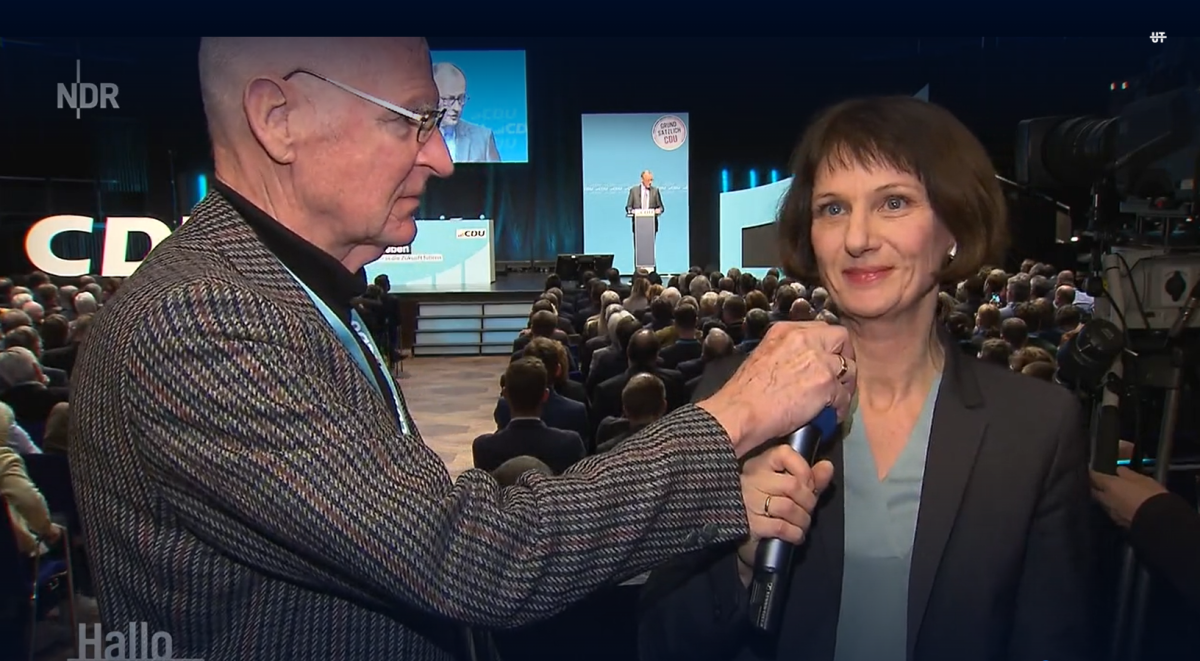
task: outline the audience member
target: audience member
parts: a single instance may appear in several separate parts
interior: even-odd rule
[[[587,404],[565,395],[563,391],[570,389],[577,398],[581,393],[574,392],[575,386],[582,392],[583,386],[566,378],[562,361],[566,356],[565,350],[560,343],[543,337],[535,337],[526,346],[522,353],[522,358],[533,358],[539,360],[548,375],[547,397],[541,407],[539,417],[550,428],[577,432],[586,444],[591,437]],[[513,417],[508,398],[501,396],[498,401],[493,416],[499,430],[508,426]]]
[[[1015,350],[1022,348],[1028,343],[1028,328],[1024,320],[1014,316],[1004,320],[1001,325],[1001,338],[1007,342]]]
[[[18,453],[6,444],[0,444],[0,492],[2,492],[13,532],[16,538],[19,551],[26,556],[41,555],[48,551],[48,547],[58,542],[63,530],[52,522],[46,503],[26,471],[24,462]],[[11,568],[5,571],[16,571]]]
[[[623,441],[666,414],[668,405],[665,387],[661,379],[650,373],[640,373],[630,378],[621,393],[622,418],[607,418],[597,431],[598,452],[606,452],[613,449]]]
[[[534,457],[524,455],[507,460],[490,473],[502,487],[515,486],[526,473],[535,473],[541,475],[554,475],[554,471],[542,461]]]
[[[738,344],[737,349],[743,353],[751,353],[765,337],[770,324],[769,312],[760,308],[753,308],[747,313],[743,327],[744,337],[743,341]]]
[[[609,416],[619,417],[622,409],[621,394],[629,380],[636,374],[647,373],[657,376],[663,383],[667,394],[668,410],[673,410],[687,403],[688,397],[682,375],[677,371],[659,367],[659,356],[660,344],[653,331],[646,329],[637,329],[624,344],[627,348],[627,370],[622,374],[617,374],[598,384],[592,397],[592,415],[599,421]]]
[[[669,369],[675,369],[679,363],[698,358],[701,352],[700,338],[697,328],[698,316],[696,308],[682,304],[674,310],[673,328],[661,330],[656,333],[663,346],[660,352],[663,366]],[[669,342],[664,338],[671,338]]]
[[[548,372],[541,361],[535,358],[522,358],[510,364],[505,373],[503,395],[512,413],[509,423],[502,430],[478,437],[473,444],[474,467],[489,471],[497,470],[504,462],[515,457],[527,455],[541,460],[558,475],[585,456],[585,446],[579,433],[549,427],[541,420],[542,410],[550,392]]]
[[[70,415],[70,405],[66,402],[60,402],[52,408],[48,417],[42,442],[42,451],[49,454],[59,454],[64,456],[68,454],[68,434]]]
[[[1002,339],[987,339],[982,342],[978,357],[980,360],[1000,366],[1010,370],[1010,358],[1012,354],[1012,348],[1010,344]]]

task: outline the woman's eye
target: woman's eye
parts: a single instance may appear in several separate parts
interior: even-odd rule
[[[838,203],[827,203],[818,208],[821,215],[840,215],[844,210],[842,206]]]
[[[896,196],[891,196],[885,202],[885,208],[889,210],[894,211],[903,209],[906,204],[906,200],[904,198]]]

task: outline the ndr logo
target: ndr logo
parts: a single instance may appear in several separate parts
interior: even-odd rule
[[[456,232],[456,239],[482,239],[487,237],[487,229],[458,229]]]
[[[76,78],[74,82],[67,84],[57,83],[57,109],[67,107],[75,111],[76,118],[80,119],[82,109],[107,108],[120,109],[116,99],[120,91],[115,83],[81,83],[81,61],[76,59]]]
[[[65,259],[55,254],[51,246],[53,241],[58,235],[70,232],[94,233],[94,218],[72,215],[58,215],[39,220],[26,233],[25,246],[27,257],[36,270],[58,277],[76,277],[92,273],[92,255],[76,259]],[[104,224],[103,238],[99,273],[100,277],[126,277],[132,274],[141,263],[141,259],[129,260],[127,256],[131,235],[142,234],[148,237],[151,250],[168,237],[173,231],[171,227],[159,220],[147,217],[109,217]],[[189,217],[183,217],[181,223],[186,222]]]

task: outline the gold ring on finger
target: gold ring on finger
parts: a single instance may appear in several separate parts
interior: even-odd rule
[[[847,375],[849,367],[846,358],[839,353],[837,356],[840,362],[839,370],[835,379],[840,380]]]
[[[770,506],[772,497],[771,495],[767,495],[764,502],[763,512],[765,517],[771,518],[770,510]]]

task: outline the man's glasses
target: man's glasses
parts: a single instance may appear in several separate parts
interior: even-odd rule
[[[286,82],[298,74],[305,74],[316,78],[341,89],[359,98],[397,114],[412,122],[417,128],[417,138],[419,143],[423,144],[429,140],[438,128],[446,112],[444,109],[421,112],[410,110],[386,101],[348,85],[339,82],[306,69],[297,69],[282,77]]]
[[[446,108],[453,105],[457,105],[461,106],[465,105],[468,100],[469,102],[469,96],[465,94],[461,94],[453,97],[439,97],[439,107]]]

